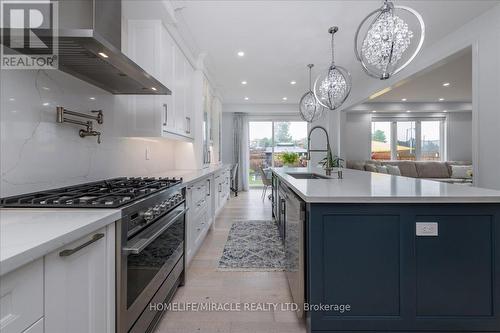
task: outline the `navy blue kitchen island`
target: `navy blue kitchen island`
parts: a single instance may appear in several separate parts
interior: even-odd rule
[[[293,174],[322,173],[315,169],[273,169],[275,185],[284,186],[303,200],[304,218],[304,274],[306,315],[309,332],[343,332],[348,333],[387,332],[500,332],[500,192],[393,176],[373,174],[357,171],[344,171],[344,179],[296,179]],[[275,210],[279,222],[287,224],[279,209],[287,209],[287,201],[281,198]],[[296,265],[288,265],[289,269],[297,269]]]

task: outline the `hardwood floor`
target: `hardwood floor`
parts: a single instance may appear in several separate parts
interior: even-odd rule
[[[233,333],[248,332],[271,333],[306,333],[305,324],[297,319],[295,312],[278,309],[267,309],[260,311],[244,311],[245,304],[254,303],[262,304],[267,303],[279,304],[292,302],[286,277],[284,272],[223,272],[217,271],[217,265],[225,244],[227,236],[233,220],[242,219],[269,220],[271,216],[271,201],[267,199],[262,201],[260,188],[246,192],[239,193],[238,197],[232,197],[216,220],[214,226],[207,236],[199,251],[193,260],[187,272],[186,284],[178,290],[173,302],[184,303],[190,302],[205,303],[213,302],[218,303],[239,303],[243,310],[230,312],[226,311],[212,312],[166,312],[155,333],[229,332]]]

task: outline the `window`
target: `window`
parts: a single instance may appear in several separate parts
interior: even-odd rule
[[[280,167],[284,165],[284,156],[287,152],[292,154],[292,161],[295,156],[295,161],[288,165],[298,167],[303,166],[307,166],[306,153],[307,155],[307,123],[302,121],[249,121],[249,185],[252,186],[262,186],[262,173],[261,168],[265,169],[273,166]]]
[[[441,160],[442,156],[441,131],[441,121],[421,121],[421,160]]]
[[[383,121],[373,121],[372,124],[372,130],[371,159],[376,160],[391,160],[391,129],[392,123]]]
[[[396,121],[397,136],[396,159],[399,160],[416,160],[416,121]]]
[[[276,167],[282,167],[284,164],[284,154],[291,153],[296,156],[296,161],[288,165],[294,167],[303,167],[307,166],[306,154],[307,154],[307,122],[274,122],[274,138],[273,165]]]
[[[436,160],[438,161],[443,159],[444,135],[444,119],[420,118],[403,119],[397,117],[393,118],[383,117],[378,118],[374,117],[372,121],[371,146],[371,159],[378,160]]]
[[[250,186],[263,186],[261,175],[260,167],[266,168],[272,166],[271,154],[268,153],[272,151],[273,123],[269,121],[263,122],[249,122],[249,181]]]

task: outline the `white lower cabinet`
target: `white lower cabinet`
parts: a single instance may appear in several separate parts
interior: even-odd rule
[[[44,331],[44,318],[41,318],[41,319],[24,331],[22,332],[25,333],[43,333]]]
[[[44,279],[43,272],[43,259],[41,258],[1,277],[0,278],[0,332],[5,333],[17,333],[24,332],[43,317],[43,308],[44,304],[43,295],[43,283]]]
[[[203,242],[212,224],[215,219],[215,215],[222,209],[229,196],[229,178],[229,174],[226,170],[222,170],[187,187],[186,196],[188,211],[186,217],[186,263],[189,264]]]
[[[114,298],[114,259],[115,255],[114,242],[114,224],[95,232],[46,256],[45,261],[45,333],[64,333],[68,332],[77,333],[111,333],[115,331]]]

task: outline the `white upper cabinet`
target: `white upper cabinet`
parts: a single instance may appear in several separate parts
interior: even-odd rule
[[[161,65],[161,75],[160,80],[172,90],[175,90],[173,85],[174,81],[174,54],[177,47],[174,41],[166,29],[162,25],[161,42],[161,56],[159,57],[161,60],[160,67]],[[162,118],[162,131],[175,132],[175,117],[173,116],[174,110],[174,95],[161,96]]]
[[[173,91],[174,106],[175,120],[175,126],[176,130],[180,133],[185,134],[185,101],[186,97],[185,94],[186,86],[185,77],[186,79],[185,70],[185,63],[184,56],[179,48],[175,48],[174,67],[175,77]]]
[[[133,96],[127,97],[127,106],[128,112],[124,112],[128,119],[126,132],[128,136],[165,137],[191,140],[194,138],[193,123],[195,118],[192,109],[193,74],[194,70],[187,58],[181,50],[164,25],[161,20],[143,20],[127,19],[125,23],[127,26],[126,31],[126,50],[124,50],[131,59],[165,85],[172,91],[172,95],[154,96]]]
[[[135,62],[149,73],[154,76],[168,87],[168,82],[161,81],[161,59],[159,55],[161,54],[161,43],[157,43],[161,39],[162,31],[162,25],[160,20],[128,20],[128,46],[127,55]],[[153,96],[149,95],[141,96],[127,96],[128,103],[127,108],[130,111],[127,126],[127,132],[132,136],[157,136],[161,135],[162,108],[163,96]]]

